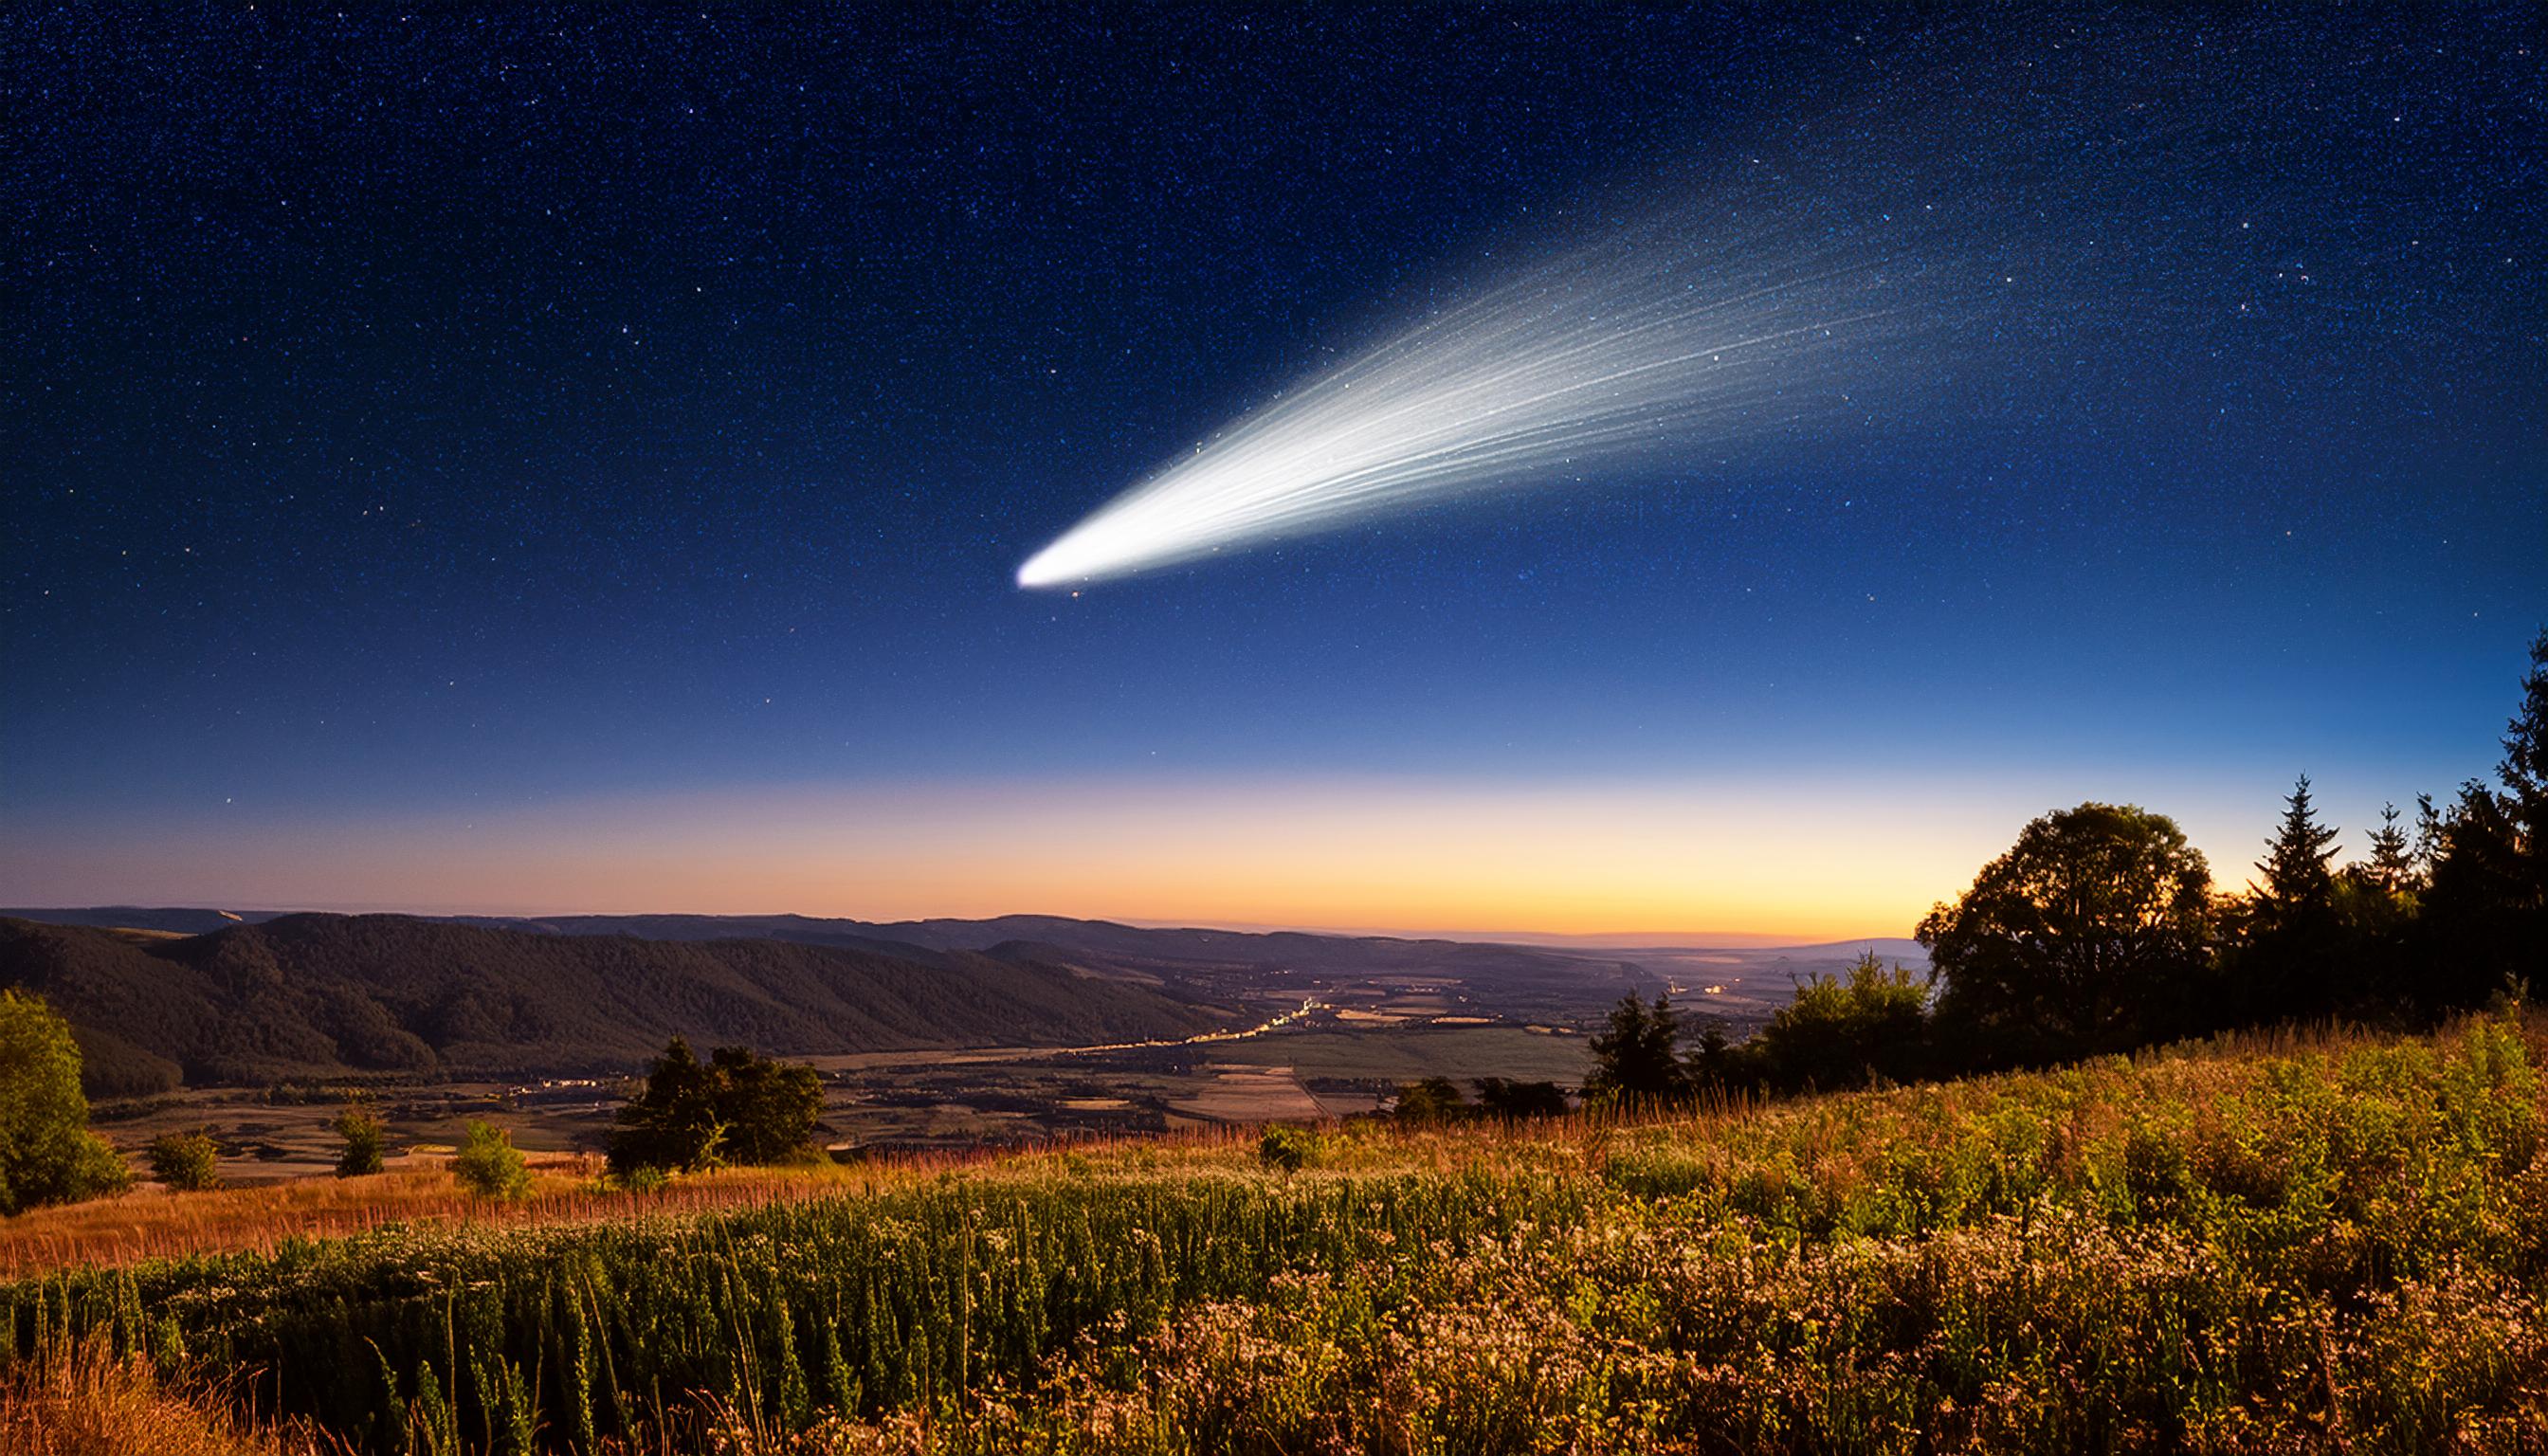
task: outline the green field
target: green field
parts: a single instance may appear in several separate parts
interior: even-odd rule
[[[1288,1033],[1212,1048],[1213,1060],[1295,1067],[1303,1078],[1351,1078],[1400,1083],[1437,1074],[1464,1081],[1486,1076],[1555,1080],[1571,1087],[1581,1083],[1590,1061],[1583,1037],[1545,1035],[1510,1026],[1449,1027],[1409,1027]]]
[[[633,1436],[648,1450],[799,1451],[2482,1451],[2539,1449],[2548,1439],[2548,1192],[2536,1028],[2499,1018],[2424,1041],[2359,1039],[2109,1059],[2080,1067],[1638,1122],[1405,1133],[1360,1124],[1317,1133],[1297,1173],[1263,1167],[1247,1140],[1180,1139],[1019,1157],[753,1212],[544,1229],[411,1228],[111,1271],[69,1270],[0,1290],[12,1359],[42,1363],[86,1330],[172,1371],[263,1372],[236,1386],[376,1451],[592,1449]]]

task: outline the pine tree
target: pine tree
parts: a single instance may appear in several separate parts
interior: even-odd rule
[[[1646,1104],[1677,1099],[1685,1090],[1677,1048],[1679,1030],[1678,1015],[1669,1004],[1668,994],[1659,994],[1650,1007],[1633,990],[1610,1012],[1606,1028],[1589,1041],[1594,1064],[1585,1086],[1588,1094],[1608,1096],[1625,1103]]]
[[[2412,860],[2419,884],[2429,884],[2436,864],[2442,856],[2447,826],[2430,793],[2418,793],[2416,828],[2412,851]]]
[[[2505,755],[2497,772],[2505,788],[2502,796],[2513,838],[2512,850],[2519,864],[2518,911],[2532,923],[2533,934],[2548,927],[2540,924],[2548,915],[2548,629],[2542,629],[2530,647],[2531,665],[2523,680],[2523,699],[2502,740]]]
[[[2251,1024],[2268,1024],[2359,1010],[2372,989],[2361,983],[2361,964],[2339,912],[2336,880],[2330,866],[2337,853],[2336,830],[2318,821],[2308,775],[2302,774],[2286,801],[2286,814],[2257,865],[2261,882],[2246,907],[2234,952],[2229,957],[2244,999],[2243,1018]]]
[[[2521,703],[2502,738],[2504,757],[2498,769],[2501,790],[2476,779],[2463,785],[2457,802],[2442,822],[2423,926],[2434,986],[2428,1000],[2436,1007],[2476,1005],[2501,992],[2516,990],[2539,975],[2542,945],[2548,945],[2548,629],[2533,641]]]
[[[2333,879],[2329,866],[2337,852],[2337,829],[2317,822],[2310,792],[2311,779],[2304,773],[2286,801],[2287,811],[2280,830],[2257,867],[2264,877],[2261,893],[2280,921],[2331,902]]]
[[[2393,803],[2383,805],[2380,828],[2369,839],[2371,858],[2366,867],[2367,877],[2385,892],[2395,894],[2412,887],[2415,877],[2414,859],[2407,832],[2402,826],[2402,815]]]

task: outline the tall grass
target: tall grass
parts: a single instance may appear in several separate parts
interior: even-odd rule
[[[38,1363],[74,1333],[170,1369],[263,1370],[253,1395],[378,1451],[598,1449],[621,1437],[664,1449],[1171,1452],[1410,1451],[2548,1450],[2548,1171],[2534,1043],[2501,1019],[2424,1042],[2329,1037],[1654,1120],[1394,1135],[1329,1130],[1307,1140],[1298,1172],[1259,1167],[1251,1146],[1226,1141],[1010,1159],[747,1211],[632,1218],[582,1227],[411,1227],[111,1270],[62,1271],[0,1290],[12,1357]]]

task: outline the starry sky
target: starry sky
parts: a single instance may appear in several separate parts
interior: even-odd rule
[[[2040,812],[2090,797],[2176,814],[2234,882],[2302,771],[2354,847],[2377,808],[2487,771],[2548,596],[2548,165],[2541,26],[2529,7],[1924,13],[1771,7],[861,7],[832,14],[219,5],[144,16],[26,5],[0,17],[8,136],[0,244],[0,903],[1090,915],[1224,923],[1498,931],[1898,935]],[[1676,234],[1723,277],[1810,289],[1876,274],[1902,286],[1884,320],[1775,388],[1816,404],[1786,419],[1063,594],[1016,589],[1021,560],[1272,394],[1520,266],[1638,226]]]

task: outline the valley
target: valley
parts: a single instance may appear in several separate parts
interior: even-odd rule
[[[661,1038],[680,1033],[701,1047],[738,1041],[814,1065],[824,1080],[820,1140],[835,1159],[1061,1143],[1275,1121],[1331,1119],[1384,1110],[1400,1085],[1430,1076],[1582,1082],[1590,1033],[1625,991],[1670,992],[1692,1019],[1714,1017],[1738,1040],[1788,998],[1797,979],[1840,971],[1862,947],[1561,949],[1435,940],[1144,928],[1046,917],[887,925],[807,919],[664,916],[498,922],[109,907],[16,911],[0,924],[0,982],[41,990],[68,1015],[107,1079],[91,1087],[102,1132],[128,1148],[169,1132],[207,1130],[220,1145],[223,1180],[240,1186],[324,1175],[338,1146],[329,1125],[349,1094],[370,1097],[390,1125],[393,1167],[436,1164],[471,1118],[494,1121],[535,1155],[592,1154]],[[222,1034],[223,1057],[190,1060],[189,1027],[131,1013],[136,1000],[176,998]],[[357,987],[393,1032],[344,1033],[343,987]],[[521,1035],[453,1037],[455,1003],[505,1010],[477,1019]],[[592,1014],[590,1006],[639,1005],[639,1031]],[[258,1061],[238,1056],[239,1046],[282,1048]],[[159,1079],[136,1088],[133,1065]]]

